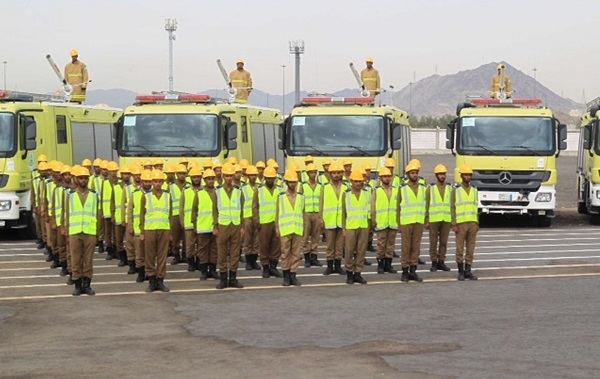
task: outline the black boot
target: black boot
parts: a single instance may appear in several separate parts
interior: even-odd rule
[[[81,278],[79,279],[73,280],[75,287],[72,293],[73,296],[80,296],[82,292],[82,280]]]
[[[145,267],[142,267],[138,269],[138,275],[136,279],[137,284],[138,283],[141,283],[145,281],[146,277],[145,272]]]
[[[333,269],[334,261],[332,260],[327,260],[327,267],[323,273],[323,275],[329,275],[333,273],[334,272]]]
[[[184,262],[182,259],[181,252],[177,250],[177,251],[174,252],[174,256],[172,261],[171,264],[172,265],[176,265]]]
[[[371,266],[372,264],[372,262],[371,262],[366,258],[365,257],[363,264],[366,266]]]
[[[209,262],[208,267],[208,278],[216,279],[220,279],[220,277],[216,270],[216,264],[210,264]]]
[[[278,261],[276,260],[271,260],[270,263],[270,267],[269,271],[270,275],[275,277],[280,278],[282,277],[281,273],[277,270],[277,265]]]
[[[334,273],[339,273],[337,274],[342,275],[346,274],[345,270],[341,267],[341,260],[334,260]]]
[[[123,267],[127,265],[128,263],[127,259],[127,255],[126,251],[119,251],[118,254],[119,260],[118,267]]]
[[[398,272],[397,270],[393,268],[392,261],[393,258],[385,258],[384,271],[388,273],[395,274]]]
[[[432,261],[430,269],[430,272],[436,272],[438,269],[438,261]]]
[[[130,275],[138,273],[138,271],[135,266],[135,261],[133,260],[129,260],[128,262],[129,268],[128,272],[126,273]]]
[[[283,270],[283,286],[290,286],[291,282],[290,281],[290,270]]]
[[[149,293],[153,292],[157,290],[157,281],[156,276],[148,276],[148,280],[149,284],[146,290],[145,291]]]
[[[400,257],[394,250],[393,257],[394,258],[399,258]]]
[[[201,274],[199,279],[202,281],[207,280],[208,278],[208,265],[206,264],[200,264],[200,270]]]
[[[258,256],[257,254],[253,254],[248,257],[251,257],[251,263],[254,270],[261,270],[261,266],[257,263]]]
[[[59,257],[58,253],[56,253],[52,255],[52,265],[49,267],[52,268],[52,269],[60,267],[60,264]]]
[[[269,265],[263,265],[262,274],[262,278],[266,279],[270,278],[270,274]]]
[[[74,283],[73,279],[72,278],[72,274],[73,273],[69,272],[69,277],[66,283],[68,285],[73,285]]]
[[[450,267],[449,267],[446,265],[444,260],[439,260],[438,263],[437,268],[440,270],[447,271],[451,271]]]
[[[50,247],[46,246],[45,251],[46,256],[47,254],[46,261],[47,262],[51,262],[53,261],[53,257],[52,250]]]
[[[304,253],[304,267],[306,268],[310,268],[311,266],[311,262],[310,253]]]
[[[156,286],[156,290],[158,291],[165,292],[169,292],[170,290],[169,288],[164,285],[164,278],[158,278],[157,281]]]
[[[457,263],[458,269],[458,281],[463,281],[465,280],[464,263]]]
[[[45,248],[45,244],[42,239],[38,240],[37,245],[37,249],[43,249]]]
[[[67,276],[69,274],[67,268],[67,263],[68,262],[65,261],[61,262],[61,270],[59,274],[61,276]]]
[[[418,264],[420,265],[424,265],[427,263],[419,257],[418,260]]]
[[[244,263],[246,263],[246,258],[242,251],[242,249],[240,249],[239,260],[239,262]]]
[[[84,294],[92,296],[95,295],[95,291],[91,288],[91,278],[87,278],[85,277],[83,278],[82,279],[82,286],[81,290]]]
[[[318,258],[317,254],[312,253],[310,254],[311,266],[313,266],[320,267],[324,265],[318,260]]]
[[[368,242],[368,244],[367,251],[371,252],[375,252],[376,250],[373,244],[373,241],[372,240]]]
[[[171,247],[169,247],[167,257],[169,257],[173,256],[173,251]]]
[[[245,267],[246,271],[249,271],[254,270],[254,267],[252,263],[253,260],[253,256],[251,255],[247,255],[246,258]]]
[[[97,245],[98,249],[98,253],[103,253],[105,252],[105,248],[104,243],[101,239],[100,241],[98,241]]]
[[[417,267],[415,264],[414,266],[410,266],[409,280],[418,281],[416,282],[420,282],[424,281],[420,278],[416,272]]]
[[[385,273],[384,268],[385,262],[386,264],[385,259],[382,258],[377,260],[378,264],[377,270],[377,274],[383,274]]]
[[[188,266],[187,271],[190,272],[194,272],[196,270],[195,265],[195,261],[193,257],[191,258],[187,258]]]
[[[229,279],[228,286],[231,287],[240,289],[245,287],[237,280],[237,272],[231,271],[229,271]]]
[[[474,275],[471,270],[471,265],[467,264],[465,264],[465,268],[464,273],[465,278],[471,280],[478,280],[477,276]]]
[[[108,260],[110,260],[114,259],[113,247],[109,245],[109,246],[106,247],[106,252],[107,254],[105,259]]]
[[[301,286],[301,283],[297,280],[296,273],[290,273],[290,281],[291,285],[297,286]]]
[[[360,272],[355,272],[354,275],[354,282],[356,283],[363,284],[367,284],[367,282],[362,276]]]
[[[402,270],[401,279],[399,279],[403,282],[408,282],[409,280],[409,271],[408,273],[409,268],[407,267],[403,267]]]
[[[354,273],[349,271],[346,271],[347,278],[346,283],[346,284],[350,284],[350,285],[354,284]]]
[[[219,273],[220,279],[220,281],[216,287],[216,289],[223,289],[227,288],[228,284],[228,281],[227,272],[221,272]]]

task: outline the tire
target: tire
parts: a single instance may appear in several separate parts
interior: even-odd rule
[[[585,202],[578,202],[577,209],[578,213],[581,214],[587,214],[587,207]]]
[[[550,227],[552,224],[552,218],[551,218],[546,215],[539,215],[541,216],[537,216],[538,227]]]
[[[600,225],[600,214],[590,214],[590,218],[589,220],[590,224],[595,225]]]
[[[20,239],[24,239],[28,240],[35,239],[37,236],[34,217],[33,216],[32,212],[25,212],[24,219],[25,217],[26,227],[24,228],[19,230],[18,234]]]

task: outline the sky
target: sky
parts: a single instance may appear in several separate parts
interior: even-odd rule
[[[0,57],[8,89],[44,93],[56,90],[59,83],[45,58],[50,53],[61,68],[68,62],[70,49],[78,49],[81,61],[87,64],[91,80],[90,89],[124,88],[140,93],[168,89],[168,34],[164,28],[165,18],[176,18],[178,23],[174,45],[174,90],[190,92],[226,87],[215,61],[221,58],[228,71],[235,69],[235,59],[243,58],[254,80],[254,87],[275,94],[294,91],[294,56],[289,53],[288,41],[304,40],[305,48],[301,64],[301,89],[326,93],[357,86],[347,63],[352,62],[361,70],[367,57],[373,57],[384,87],[393,86],[398,90],[416,80],[435,74],[446,75],[502,60],[531,75],[535,67],[537,80],[555,92],[580,102],[584,94],[588,101],[600,95],[600,75],[595,74],[600,51],[597,47],[598,15],[600,11],[600,0],[495,1],[474,0],[300,0],[227,0],[104,0],[100,1],[82,0],[27,0],[5,4],[0,25]]]

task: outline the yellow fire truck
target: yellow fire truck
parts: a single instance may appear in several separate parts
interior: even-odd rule
[[[350,158],[353,162],[353,167],[357,168],[366,163],[375,168],[382,167],[386,159],[391,157],[396,159],[396,174],[402,175],[404,166],[410,159],[410,136],[409,117],[406,112],[390,106],[374,106],[374,97],[343,98],[319,96],[305,98],[292,111],[281,126],[279,136],[279,146],[286,156],[286,165],[295,162],[304,168],[304,156],[309,155],[314,156],[317,167],[321,168],[323,160],[327,158],[332,159]],[[373,176],[377,175],[377,170],[373,170]]]
[[[484,214],[495,213],[504,214],[529,215],[536,218],[538,226],[549,227],[555,214],[556,200],[555,186],[557,181],[556,159],[561,151],[566,149],[567,130],[565,125],[559,123],[550,109],[541,106],[541,100],[497,98],[495,99],[474,99],[468,103],[460,103],[457,108],[457,118],[448,125],[446,146],[456,157],[456,167],[466,164],[473,168],[472,184],[479,190],[479,211]],[[460,182],[460,174],[455,169],[455,181]]]
[[[582,117],[580,127],[580,135],[578,147],[577,169],[578,177],[577,185],[578,187],[578,212],[582,214],[589,214],[590,223],[596,225],[600,225],[600,143],[599,114],[600,106],[594,106]]]
[[[116,155],[111,146],[114,126],[122,113],[121,109],[93,106],[78,105],[47,96],[14,92],[0,92],[0,227],[18,229],[23,237],[32,238],[35,234],[35,228],[31,200],[31,186],[32,172],[36,169],[37,155],[44,154],[51,160],[59,160],[68,165],[79,164],[85,158],[93,158],[114,159]]]
[[[214,99],[207,95],[187,94],[154,94],[138,96],[135,103],[125,110],[123,119],[119,123],[117,129],[116,148],[119,155],[121,164],[132,164],[134,160],[162,158],[168,163],[176,164],[179,157],[186,157],[201,164],[206,159],[225,161],[229,157],[244,158],[252,162],[274,158],[282,158],[282,153],[277,151],[276,130],[282,119],[280,111],[272,109]]]

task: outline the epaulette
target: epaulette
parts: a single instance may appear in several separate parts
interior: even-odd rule
[[[72,189],[70,189],[67,193],[70,195],[76,192],[76,190]]]
[[[97,191],[93,189],[89,189],[87,190],[91,193],[97,193]]]
[[[344,191],[346,193],[350,193],[351,191],[351,189],[349,188]]]
[[[453,188],[457,189],[460,188],[460,184],[454,184]]]

